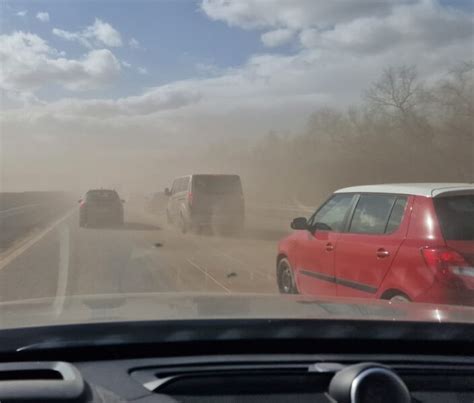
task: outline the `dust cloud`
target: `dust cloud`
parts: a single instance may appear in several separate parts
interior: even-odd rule
[[[349,108],[318,107],[292,132],[275,127],[260,133],[245,131],[239,135],[238,121],[232,121],[233,126],[227,135],[218,130],[198,134],[175,132],[143,119],[122,125],[120,121],[104,119],[98,127],[88,125],[87,118],[80,122],[65,117],[61,120],[45,117],[23,125],[5,115],[2,119],[1,166],[0,191],[59,190],[80,194],[94,187],[115,188],[126,198],[136,194],[145,195],[161,191],[170,185],[174,177],[191,173],[229,173],[241,175],[246,197],[259,202],[316,204],[330,192],[342,186],[390,182],[472,182],[474,178],[474,62],[462,62],[445,74],[442,80],[426,84],[413,67],[389,67],[368,87],[357,104]]]

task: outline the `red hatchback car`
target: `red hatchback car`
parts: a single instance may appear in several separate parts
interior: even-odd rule
[[[280,293],[297,293],[319,296],[337,296],[375,298],[420,302],[474,305],[474,184],[393,184],[389,185],[372,185],[347,188],[336,191],[308,220],[302,217],[294,219],[291,225],[295,231],[279,243],[277,263],[277,279]]]

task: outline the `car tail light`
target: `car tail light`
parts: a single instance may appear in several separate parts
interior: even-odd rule
[[[80,209],[81,208],[85,207],[85,203],[86,205],[85,201],[81,201],[79,207],[80,205]]]
[[[188,192],[188,197],[187,195],[188,203],[191,207],[192,206],[193,200],[193,196],[192,192]]]
[[[459,276],[465,276],[474,277],[474,269],[461,254],[454,250],[447,248],[425,248],[421,250],[427,266],[433,269],[436,276],[440,279],[446,281],[452,281],[456,282],[460,279]]]

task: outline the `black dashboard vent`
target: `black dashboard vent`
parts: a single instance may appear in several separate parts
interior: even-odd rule
[[[41,369],[37,370],[18,370],[4,371],[0,372],[0,382],[5,381],[15,381],[38,380],[58,380],[63,379],[61,373],[54,370]]]
[[[317,393],[324,392],[327,388],[334,372],[320,372],[311,370],[307,364],[276,364],[257,364],[197,365],[173,367],[159,367],[136,370],[131,372],[131,376],[142,384],[145,388],[156,393],[162,393],[177,396],[192,394],[197,395],[207,395],[211,390],[213,394],[219,395],[224,392],[233,391],[240,394],[266,393],[270,390],[274,393],[289,393],[300,392]]]

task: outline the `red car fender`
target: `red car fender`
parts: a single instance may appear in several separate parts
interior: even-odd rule
[[[297,266],[297,263],[295,259],[298,254],[293,251],[297,243],[297,234],[298,233],[294,232],[283,239],[278,243],[277,265],[279,260],[283,257],[287,258],[294,272]]]

